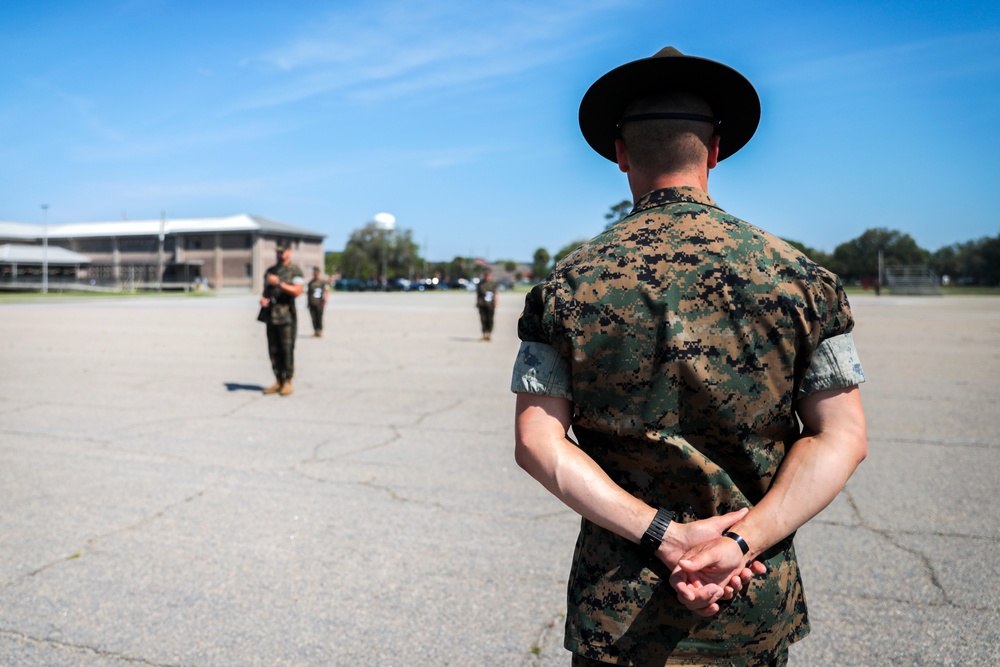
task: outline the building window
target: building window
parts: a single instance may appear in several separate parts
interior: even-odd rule
[[[253,268],[252,264],[248,263],[245,266],[245,276],[248,277],[252,278],[253,276]]]

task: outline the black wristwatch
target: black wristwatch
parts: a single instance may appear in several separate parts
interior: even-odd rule
[[[745,540],[739,535],[730,531],[722,533],[722,537],[727,537],[735,541],[739,546],[744,556],[749,552],[749,547]]]
[[[647,529],[640,541],[639,548],[643,558],[648,559],[652,558],[662,542],[666,531],[670,523],[674,517],[673,513],[663,508],[659,508],[650,525]]]

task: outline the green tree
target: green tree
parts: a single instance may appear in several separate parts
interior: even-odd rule
[[[418,247],[412,238],[412,230],[404,229],[390,230],[380,229],[376,223],[372,222],[352,232],[341,257],[341,271],[347,277],[369,280],[378,279],[382,274],[382,266],[386,268],[386,278],[408,277],[423,264],[423,260],[419,257]]]
[[[786,242],[801,252],[807,257],[813,261],[823,266],[828,266],[829,262],[831,256],[827,253],[810,247],[800,242],[788,239],[782,239]]]
[[[633,203],[629,200],[624,200],[610,207],[609,212],[604,215],[604,218],[608,221],[606,224],[606,228],[611,226],[620,221],[629,215],[633,207]]]
[[[475,258],[456,256],[445,267],[442,272],[442,276],[449,281],[474,278],[482,270],[478,267]]]
[[[330,251],[325,253],[324,258],[324,270],[326,276],[331,276],[341,272],[342,270],[343,251]]]
[[[882,251],[884,267],[925,264],[930,261],[930,253],[918,246],[912,237],[902,232],[885,228],[868,229],[859,237],[836,247],[827,267],[836,273],[845,281],[856,281],[867,277],[874,278],[878,272],[878,253]]]
[[[532,269],[532,276],[534,280],[539,281],[546,277],[549,271],[549,265],[551,258],[549,252],[545,249],[540,247],[535,252],[533,256]]]
[[[587,239],[579,239],[569,243],[561,248],[555,255],[553,259],[554,263],[557,263],[580,247],[589,240]]]
[[[992,238],[988,237],[944,247],[935,252],[931,258],[931,267],[939,275],[948,275],[953,282],[966,284],[993,285],[1000,285],[1000,235]]]

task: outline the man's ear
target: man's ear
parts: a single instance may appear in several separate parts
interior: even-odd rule
[[[620,138],[615,139],[616,159],[620,170],[624,173],[628,173],[630,169],[627,153],[623,140]]]
[[[707,165],[710,170],[716,167],[718,163],[719,150],[721,137],[717,133],[711,137]]]

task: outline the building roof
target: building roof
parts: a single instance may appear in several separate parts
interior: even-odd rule
[[[241,214],[233,216],[214,218],[179,219],[131,221],[71,223],[47,226],[49,239],[63,239],[97,237],[156,236],[162,232],[167,235],[226,232],[255,232],[323,241],[325,235],[303,228],[248,214]],[[39,225],[0,222],[0,238],[19,239],[42,239],[46,230]]]
[[[21,223],[0,221],[0,239],[11,240],[33,240],[41,238],[41,227],[37,225]]]
[[[0,248],[0,263],[7,264],[40,264],[47,263],[51,265],[68,265],[91,264],[90,257],[56,246],[48,246],[13,244],[2,244]]]

